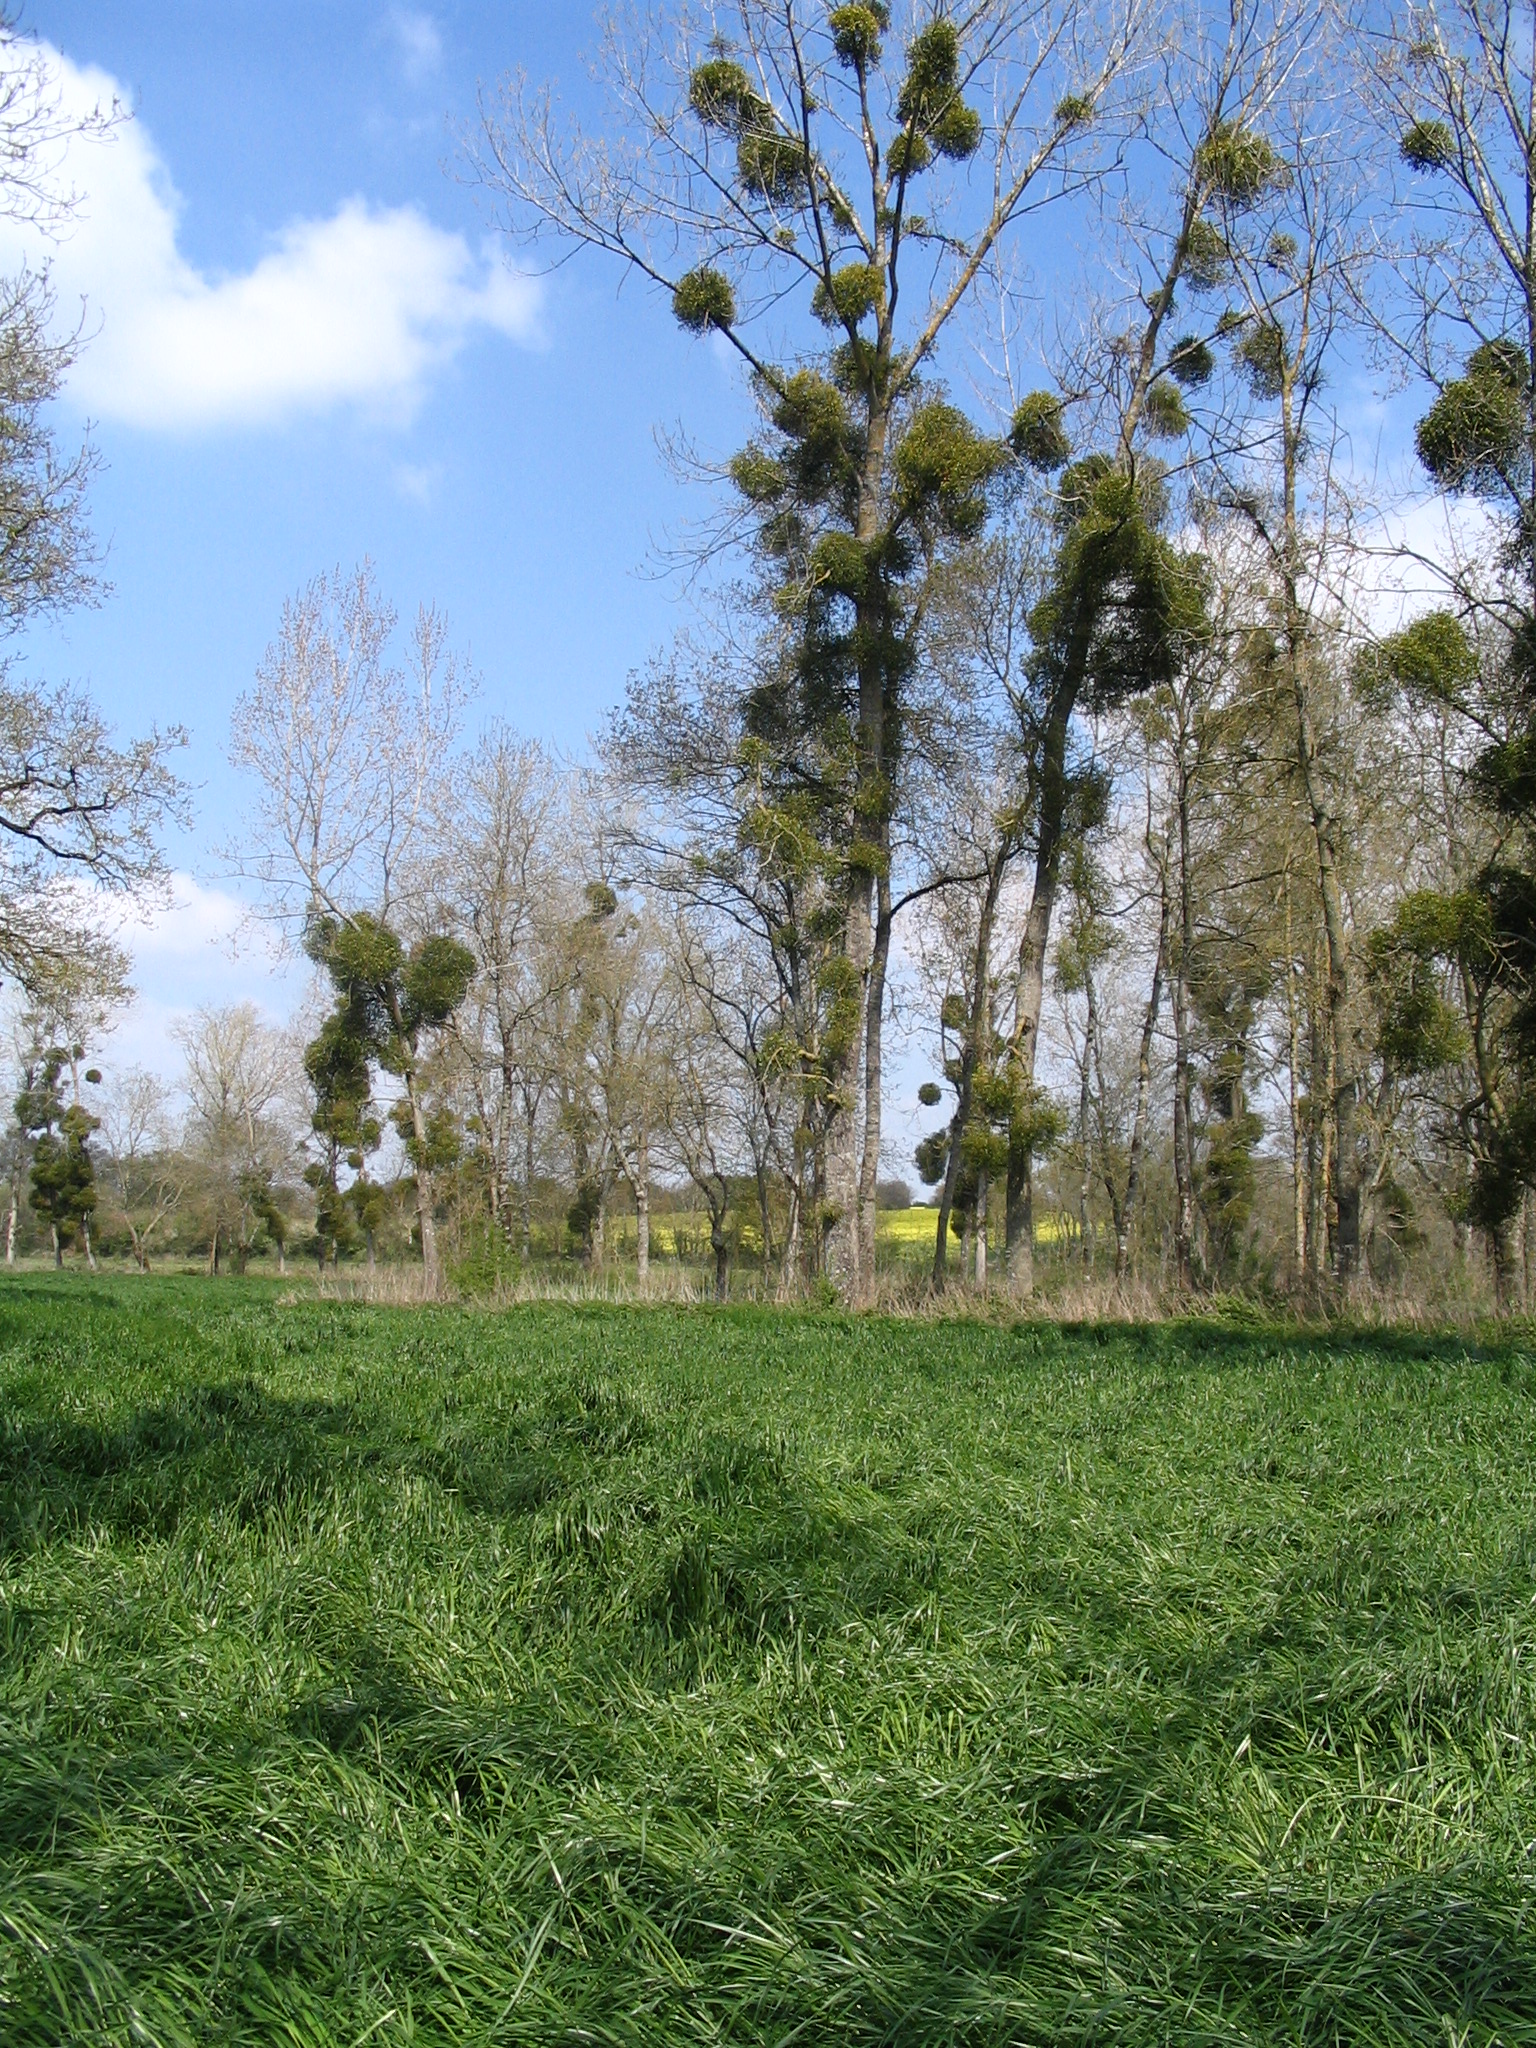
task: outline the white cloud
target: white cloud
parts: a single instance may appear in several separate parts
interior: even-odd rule
[[[284,956],[272,942],[269,932],[252,922],[246,905],[232,894],[179,870],[171,876],[169,900],[123,918],[116,933],[131,955],[135,1000],[118,1020],[112,1035],[112,1066],[138,1065],[173,1080],[180,1072],[182,1054],[172,1034],[175,1025],[195,1009],[252,1000],[275,1024],[287,1021],[304,1001],[314,976],[307,963]]]
[[[412,85],[422,83],[438,69],[442,55],[442,41],[437,23],[429,13],[396,5],[391,9],[388,18],[389,31],[395,45],[404,76]]]
[[[380,208],[352,198],[327,219],[294,221],[276,233],[268,251],[246,272],[211,277],[191,263],[178,246],[179,201],[144,124],[135,119],[102,139],[74,139],[64,175],[83,196],[78,217],[56,246],[19,227],[0,230],[0,266],[50,260],[64,315],[83,302],[90,339],[71,378],[71,394],[89,413],[145,428],[186,430],[267,423],[348,403],[390,417],[408,417],[429,380],[480,329],[526,343],[538,340],[539,284],[502,268],[489,251],[474,252],[462,236],[436,226],[414,207]],[[52,55],[64,104],[84,109],[126,95],[111,76]]]

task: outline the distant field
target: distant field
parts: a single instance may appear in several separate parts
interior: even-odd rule
[[[761,1312],[566,1307],[408,1312],[287,1298],[277,1285],[66,1277],[0,1285],[0,2042],[22,2044],[713,2043],[1536,2043],[1536,1362],[1518,1342],[1296,1336],[1218,1326],[1005,1329]]]
[[[882,1211],[877,1218],[877,1244],[882,1247],[907,1249],[919,1247],[931,1258],[934,1247],[937,1223],[937,1209],[924,1205],[915,1205],[904,1210]],[[1046,1212],[1036,1214],[1034,1234],[1037,1243],[1057,1243],[1063,1235],[1059,1218],[1054,1214]],[[991,1243],[1001,1244],[1002,1234],[999,1219],[994,1217],[989,1235]],[[952,1256],[958,1257],[959,1241],[951,1238]]]

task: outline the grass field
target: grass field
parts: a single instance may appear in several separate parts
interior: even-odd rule
[[[531,1307],[498,1316],[285,1300],[275,1286],[33,1277],[0,1288],[0,2041],[22,2044],[765,2043],[1536,2043],[1536,1364],[1518,1342],[1290,1336],[1228,1327],[996,1328],[731,1311]]]

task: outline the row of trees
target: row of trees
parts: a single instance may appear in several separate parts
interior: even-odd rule
[[[728,342],[749,368],[761,429],[725,467],[742,579],[715,643],[634,685],[607,756],[638,823],[644,873],[735,990],[750,958],[769,1051],[739,1032],[735,1050],[766,1103],[769,1079],[793,1077],[789,1175],[829,1276],[857,1296],[871,1275],[892,949],[902,918],[918,937],[944,1043],[929,1097],[949,1112],[921,1149],[945,1216],[1002,1213],[1010,1278],[1031,1285],[1036,1169],[1070,1132],[1079,1160],[1083,1245],[1107,1206],[1117,1271],[1128,1271],[1156,1132],[1173,1187],[1162,1249],[1181,1285],[1242,1262],[1263,1144],[1289,1155],[1289,1265],[1315,1286],[1401,1254],[1417,1189],[1457,1225],[1482,1229],[1504,1291],[1536,1148],[1529,761],[1536,552],[1533,23],[1516,7],[1450,0],[1397,17],[1274,0],[1171,13],[1138,5],[920,7],[899,24],[882,3],[809,10],[758,0],[715,16],[713,37],[611,34],[602,56],[613,126],[584,137],[521,87],[484,111],[476,163],[512,234],[595,249],[662,286],[684,328]],[[1428,485],[1462,507],[1435,559],[1439,604],[1387,634],[1369,550]],[[1366,499],[1353,427],[1369,370],[1415,404],[1415,465]],[[1076,1101],[1056,1099],[1038,1052],[1051,967],[1069,1007]],[[991,344],[992,420],[945,386]],[[1066,288],[1082,315],[1029,326],[1030,302]],[[1051,381],[1027,391],[1014,381],[1023,331]],[[1088,244],[1081,269],[1041,253],[1068,228]]]
[[[1283,0],[1184,9],[981,0],[963,9],[741,0],[710,19],[609,28],[598,62],[610,120],[586,135],[522,83],[486,100],[467,160],[511,236],[595,250],[658,285],[683,329],[736,353],[757,413],[746,445],[706,472],[716,516],[689,553],[704,624],[632,680],[587,769],[561,772],[503,728],[465,737],[474,683],[429,610],[404,639],[367,571],[321,578],[293,601],[232,727],[254,802],[228,857],[316,973],[322,1005],[303,1032],[302,1205],[322,1257],[368,1245],[403,1201],[430,1282],[440,1273],[439,1225],[475,1201],[495,1241],[531,1247],[536,1190],[559,1186],[574,1242],[600,1258],[616,1201],[632,1207],[642,1273],[653,1188],[686,1181],[706,1211],[720,1273],[745,1206],[764,1260],[858,1301],[873,1291],[893,1017],[929,1057],[916,1165],[936,1191],[933,1285],[945,1286],[955,1237],[980,1276],[996,1242],[1014,1289],[1033,1287],[1041,1190],[1083,1261],[1184,1286],[1258,1278],[1319,1292],[1480,1242],[1506,1299],[1520,1287],[1519,1235],[1536,1166],[1536,169],[1536,29],[1513,6],[1446,0],[1399,19]],[[7,827],[29,867],[4,962],[26,987],[46,985],[70,862],[120,887],[154,878],[153,818],[174,800],[161,739],[116,755],[84,706],[17,694],[52,725],[16,757],[97,764],[99,802],[27,768],[34,812]],[[73,1032],[41,1044],[17,1114],[34,1162],[90,1154]],[[58,497],[64,558],[78,565],[78,481],[22,454]],[[1387,445],[1369,470],[1363,428],[1386,390]],[[1387,559],[1433,586],[1395,602]],[[55,601],[39,567],[22,608]],[[1434,548],[1406,544],[1440,508]]]

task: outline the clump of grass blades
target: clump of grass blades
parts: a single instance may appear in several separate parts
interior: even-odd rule
[[[45,1278],[0,1291],[0,2035],[9,2043],[667,2042],[1536,2042],[1536,1937],[1532,1931],[1536,1367],[1517,1341],[1206,1324],[1056,1328],[533,1303],[501,1316],[285,1298],[273,1289]]]

